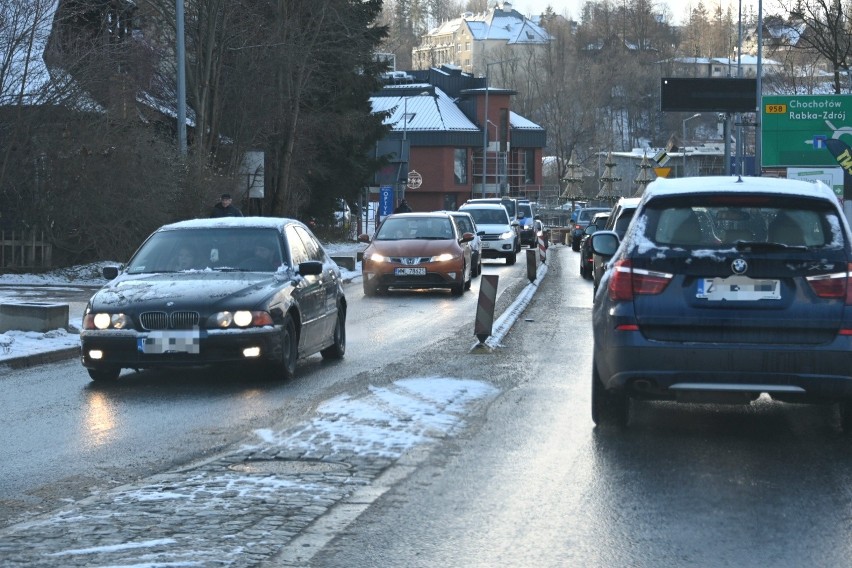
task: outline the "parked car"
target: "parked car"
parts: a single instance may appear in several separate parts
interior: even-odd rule
[[[482,245],[482,259],[504,258],[507,265],[512,265],[516,262],[517,254],[520,250],[519,238],[516,229],[519,222],[511,220],[505,207],[496,203],[490,203],[466,202],[458,210],[471,214],[478,228],[485,233],[481,235]]]
[[[628,198],[624,197],[619,199],[608,218],[606,225],[603,229],[615,231],[620,238],[624,238],[623,237],[640,201],[639,197],[632,197]],[[593,293],[596,293],[602,275],[604,271],[607,259],[592,252],[592,265]]]
[[[571,233],[571,242],[572,250],[576,252],[580,251],[580,243],[585,229],[589,224],[596,213],[607,212],[611,211],[611,207],[586,207],[576,211],[572,222]]]
[[[468,232],[462,233],[448,213],[443,212],[429,213],[402,213],[389,215],[381,223],[372,239],[366,234],[360,235],[359,240],[369,244],[363,253],[362,266],[363,288],[365,295],[370,296],[380,292],[385,293],[391,288],[421,289],[426,288],[449,288],[453,295],[460,295],[471,287],[472,269],[472,256],[470,244],[476,234]]]
[[[836,402],[844,430],[852,429],[852,284],[851,280],[852,246],[849,225],[832,190],[823,184],[761,177],[703,177],[653,181],[647,188],[622,243],[615,231],[597,231],[591,238],[595,253],[613,257],[593,302],[592,420],[597,424],[628,424],[631,399],[750,404],[764,392],[777,401],[811,403]],[[748,220],[758,235],[720,239],[710,227],[731,219]]]
[[[471,251],[472,277],[480,276],[482,270],[481,266],[482,252],[482,242],[481,238],[484,232],[478,229],[474,220],[470,213],[461,211],[441,211],[450,215],[455,221],[461,234],[467,233],[471,233],[475,236],[470,242]]]
[[[508,213],[511,225],[517,237],[516,242],[516,253],[520,253],[522,246],[522,234],[521,217],[518,198],[502,197],[496,197],[494,198],[476,198],[467,200],[464,205],[487,204],[495,204],[502,205]]]
[[[599,229],[604,229],[611,215],[611,212],[602,212],[594,215],[591,222],[586,228],[580,244],[580,275],[585,279],[590,279],[592,276],[592,253],[590,245],[590,236]]]
[[[102,274],[111,281],[92,296],[86,308],[81,334],[82,362],[93,381],[115,381],[124,367],[133,369],[232,364],[269,368],[275,376],[286,378],[294,376],[297,358],[320,352],[324,358],[339,359],[345,355],[346,300],[338,268],[309,229],[295,219],[244,217],[184,221],[163,226],[150,235],[125,266],[105,266]]]

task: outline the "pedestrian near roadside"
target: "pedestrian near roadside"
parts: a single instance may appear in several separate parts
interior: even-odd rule
[[[232,196],[228,193],[223,193],[220,198],[220,201],[215,204],[213,208],[210,216],[215,218],[218,217],[242,217],[243,215],[240,209],[232,204]]]
[[[412,210],[405,199],[403,198],[398,205],[394,211],[394,213],[401,213],[412,212]]]

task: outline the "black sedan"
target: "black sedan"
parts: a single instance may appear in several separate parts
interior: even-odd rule
[[[591,244],[590,235],[606,226],[610,217],[610,212],[595,213],[591,223],[584,229],[584,234],[580,242],[580,275],[586,279],[592,279],[593,255],[590,244]]]
[[[184,221],[164,226],[150,235],[125,266],[103,268],[104,276],[112,281],[91,297],[86,309],[81,333],[82,361],[93,381],[115,381],[123,368],[142,369],[229,364],[248,365],[270,371],[275,376],[286,378],[294,376],[297,358],[320,352],[324,358],[341,359],[345,352],[345,322],[347,305],[338,268],[309,229],[297,220],[278,218],[243,217]]]
[[[792,403],[836,403],[843,429],[852,430],[852,263],[852,235],[834,192],[823,184],[772,178],[731,176],[656,180],[647,187],[622,242],[614,231],[596,231],[591,238],[593,251],[611,258],[593,303],[592,417],[595,423],[628,424],[632,399],[669,400],[680,402],[750,404],[764,393],[777,401]]]

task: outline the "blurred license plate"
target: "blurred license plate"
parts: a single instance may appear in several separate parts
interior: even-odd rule
[[[426,269],[422,267],[418,268],[395,268],[395,276],[422,276],[426,275]]]
[[[190,330],[152,331],[144,338],[138,338],[137,343],[138,351],[145,354],[181,353],[200,354],[200,333],[198,329]]]
[[[781,299],[780,286],[780,281],[772,279],[753,279],[743,276],[733,276],[726,278],[704,278],[698,280],[696,298],[705,299],[712,301],[743,301],[776,300]]]

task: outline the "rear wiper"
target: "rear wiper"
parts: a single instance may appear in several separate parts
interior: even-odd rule
[[[739,251],[745,250],[762,251],[779,251],[784,250],[807,251],[809,247],[802,245],[788,245],[776,242],[750,241],[745,241],[741,240],[736,242],[735,248]]]

